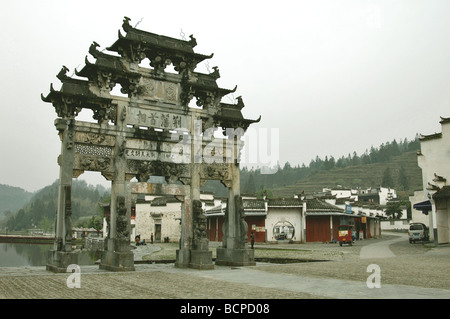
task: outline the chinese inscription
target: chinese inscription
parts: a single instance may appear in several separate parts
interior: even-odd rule
[[[139,108],[130,108],[129,111],[128,123],[132,125],[136,125],[146,127],[157,128],[171,130],[189,127],[188,124],[188,117],[180,114],[164,112],[157,111]]]

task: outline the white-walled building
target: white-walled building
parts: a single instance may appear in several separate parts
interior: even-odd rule
[[[146,195],[145,199],[137,202],[136,207],[134,222],[134,235],[140,235],[142,241],[151,242],[152,236],[154,242],[162,242],[166,241],[173,242],[178,242],[181,235],[181,202],[173,196],[164,196]],[[221,198],[215,198],[214,194],[209,192],[202,192],[200,195],[203,210],[205,211],[215,207],[223,205]]]
[[[274,199],[268,201],[267,210],[267,216],[265,221],[266,237],[266,242],[278,242],[283,241],[304,242],[304,228],[305,228],[303,216],[303,204],[301,200],[293,198],[291,199]]]
[[[382,230],[391,231],[407,231],[409,228],[410,220],[402,217],[403,218],[397,219],[393,219],[381,220],[381,228]]]
[[[181,226],[180,222],[181,210],[181,202],[172,196],[145,196],[145,201],[136,203],[135,230],[135,235],[140,235],[141,239],[150,242],[153,236],[153,242],[163,242],[165,239],[174,242],[179,241],[181,233]]]
[[[419,190],[421,191],[415,191],[413,195],[409,197],[409,201],[411,202],[411,219],[410,223],[422,223],[426,225],[428,227],[430,226],[429,221],[429,211],[425,211],[417,209],[419,207],[414,207],[416,203],[417,204],[424,201],[425,196],[423,190]],[[430,208],[431,210],[431,205]]]
[[[356,226],[359,222],[359,228],[363,233],[363,238],[368,238],[377,237],[381,235],[381,230],[388,230],[383,227],[383,223],[380,222],[386,218],[386,213],[380,205],[369,205],[359,202],[351,202],[343,203],[335,198],[331,198],[326,200],[327,203],[334,205],[339,208],[345,211],[347,216],[354,218]],[[403,211],[403,216],[406,216],[406,207],[404,213]],[[352,212],[348,214],[350,210]]]
[[[354,189],[344,189],[338,188],[336,189],[324,188],[322,193],[328,193],[332,196],[337,199],[345,198],[350,200],[353,201],[357,201],[358,199],[358,190]]]
[[[398,197],[397,196],[395,189],[391,188],[381,187],[376,187],[378,188],[373,188],[363,189],[359,190],[359,193],[357,201],[362,202],[373,203],[381,205],[386,205],[388,201],[389,201]]]
[[[335,189],[325,188],[323,189],[322,193],[326,193],[337,199],[347,199],[353,202],[364,202],[377,204],[382,205],[386,205],[388,201],[397,198],[397,194],[394,188],[380,187],[375,188],[353,189],[343,189],[339,188]]]
[[[434,240],[438,244],[450,242],[450,186],[447,184],[450,177],[450,118],[445,118],[441,117],[441,133],[437,133],[429,135],[421,135],[420,140],[421,149],[418,153],[418,166],[422,169],[423,191],[423,197],[422,202],[416,203],[413,206],[428,212],[430,232],[430,238]]]

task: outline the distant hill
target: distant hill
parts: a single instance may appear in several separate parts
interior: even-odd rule
[[[27,191],[21,188],[2,184],[0,184],[0,220],[4,215],[4,213],[8,211],[12,212],[16,211],[22,207],[30,200],[33,195],[33,193]]]
[[[330,155],[323,159],[318,156],[307,165],[304,164],[293,166],[287,161],[283,167],[279,166],[274,174],[262,174],[259,169],[248,170],[244,167],[241,171],[241,192],[245,194],[261,194],[265,191],[268,196],[279,197],[291,197],[296,194],[320,192],[325,188],[364,188],[384,186],[394,188],[402,199],[406,199],[416,190],[422,188],[422,173],[417,163],[417,151],[420,147],[419,138],[417,134],[414,140],[409,141],[405,139],[399,142],[395,140],[384,143],[377,148],[372,147],[359,156],[355,153],[336,159]]]
[[[332,188],[340,186],[344,188],[361,188],[382,186],[383,178],[383,174],[388,167],[394,184],[392,185],[399,195],[403,197],[412,195],[415,190],[422,188],[422,173],[417,163],[417,157],[416,152],[407,152],[392,158],[389,162],[369,164],[364,164],[342,168],[334,168],[330,170],[321,170],[315,171],[306,177],[291,184],[281,185],[271,188],[275,197],[291,197],[302,192],[309,193],[322,191],[323,188]],[[407,180],[407,188],[403,187],[398,183],[400,172],[403,167]]]
[[[57,208],[58,186],[58,180],[51,185],[47,186],[29,196],[27,202],[14,211],[6,218],[2,222],[10,230],[19,230],[28,229],[36,227],[41,228],[53,228]],[[72,183],[72,219],[74,223],[79,220],[101,215],[98,203],[103,202],[104,198],[110,196],[110,190],[100,185],[95,186],[89,185],[83,180],[74,180]]]

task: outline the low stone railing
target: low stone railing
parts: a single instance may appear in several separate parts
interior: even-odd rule
[[[104,249],[104,238],[87,237],[86,239],[85,237],[85,248],[92,251],[103,251]]]

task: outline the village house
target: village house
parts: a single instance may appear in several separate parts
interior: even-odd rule
[[[397,196],[395,189],[384,187],[378,187],[374,188],[361,189],[358,194],[357,201],[365,203],[372,203],[382,205],[386,205],[388,201],[395,199]]]
[[[376,237],[381,235],[381,225],[380,220],[386,216],[382,209],[355,204],[352,206],[347,204],[339,205],[334,205],[337,199],[333,196],[320,198],[296,196],[288,199],[257,199],[253,197],[243,197],[245,219],[249,227],[248,236],[253,232],[255,236],[255,242],[276,243],[286,242],[295,243],[318,242],[332,242],[337,240],[339,225],[354,225],[359,239]],[[219,205],[205,211],[208,218],[208,239],[212,241],[222,241],[221,229],[226,209],[226,201],[222,201]]]
[[[429,227],[429,220],[430,222],[429,213],[431,210],[431,206],[429,200],[424,201],[425,196],[423,190],[416,190],[413,195],[409,197],[409,201],[410,201],[412,205],[411,210],[411,223],[422,223]],[[425,204],[420,204],[423,203]]]
[[[350,201],[349,198],[337,198],[333,196],[325,197],[320,200],[316,198],[310,198],[306,200],[306,215],[307,219],[306,228],[307,234],[306,238],[307,242],[320,241],[324,242],[336,240],[338,235],[338,225],[353,225],[355,230],[357,239],[373,238],[381,235],[381,226],[380,222],[386,215],[379,206],[370,206],[357,202]]]
[[[132,224],[134,227],[132,238],[139,234],[141,241],[145,239],[145,242],[175,242],[179,242],[181,231],[181,203],[175,196],[160,196],[146,195],[136,202],[135,216],[132,215]],[[216,198],[212,192],[201,192],[200,196],[203,212],[222,205],[222,202],[226,199],[220,198]]]
[[[305,200],[306,211],[305,214],[306,223],[305,235],[306,242],[332,242],[337,240],[338,236],[338,229],[339,225],[353,225],[353,218],[350,218],[351,214],[346,215],[345,210],[329,203],[315,198],[309,198]]]
[[[266,225],[266,242],[270,243],[279,242],[294,242],[298,243],[305,242],[304,231],[305,226],[304,215],[304,204],[300,199],[294,198],[290,198],[288,199],[272,199],[268,200],[267,211],[267,216],[265,221]]]
[[[359,239],[378,237],[381,233],[381,225],[380,220],[385,216],[382,209],[366,206],[351,201],[352,205],[345,204],[345,198],[337,199],[333,196],[320,198],[308,197],[299,197],[276,199],[258,199],[254,196],[242,195],[245,220],[248,226],[247,236],[250,241],[252,231],[256,243],[295,243],[318,242],[332,242],[337,240],[338,232],[338,226],[345,224],[354,225]],[[179,242],[181,227],[180,221],[181,203],[174,196],[151,196],[147,195],[137,200],[132,217],[132,233],[130,238],[133,242],[136,235],[140,235],[141,240],[157,242]],[[207,240],[219,242],[223,240],[223,226],[227,203],[227,198],[215,197],[213,193],[201,192],[202,208],[207,218]]]
[[[267,214],[267,201],[250,196],[243,196],[243,205],[245,217],[245,220],[248,226],[247,236],[250,240],[252,231],[256,242],[266,242],[266,233],[265,222]],[[227,203],[225,198],[223,198],[213,207],[205,210],[205,215],[207,216],[208,222],[207,226],[208,238],[211,241],[222,241],[223,237],[222,227],[223,226]]]
[[[152,241],[157,243],[162,242],[177,241],[180,239],[181,229],[180,218],[181,220],[181,202],[177,200],[174,196],[145,196],[145,199],[136,203],[135,232],[136,235],[140,236],[141,241],[145,240],[147,243]]]
[[[322,192],[322,197],[328,195],[332,195],[330,196],[337,199],[345,199],[352,202],[358,202],[369,203],[373,204],[386,205],[388,201],[398,198],[395,189],[386,187],[381,187],[371,188],[350,189],[338,188],[324,188]]]
[[[330,195],[329,191],[318,197],[312,196],[296,196],[292,198],[272,199],[258,199],[254,196],[243,195],[243,207],[248,230],[247,236],[250,241],[252,231],[256,243],[284,243],[331,242],[338,240],[338,225],[354,225],[358,239],[373,238],[381,235],[381,230],[390,230],[406,228],[409,223],[402,220],[398,221],[386,220],[386,216],[381,206],[350,201],[350,199],[339,195]],[[147,243],[170,242],[178,242],[181,234],[181,202],[173,196],[162,196],[147,195],[139,197],[132,207],[130,241],[134,242],[137,235]],[[203,210],[207,219],[207,240],[219,242],[223,240],[223,226],[227,203],[227,198],[217,197],[211,192],[202,192],[200,196]],[[102,204],[104,212],[103,238],[107,233],[107,219],[109,215],[109,204]],[[355,194],[350,192],[341,195]],[[406,216],[405,210],[402,216]]]
[[[420,139],[420,151],[418,151],[418,164],[422,171],[423,190],[414,195],[413,208],[428,217],[428,221],[426,224],[430,229],[430,238],[437,244],[450,243],[450,186],[446,184],[450,176],[450,118],[440,118],[441,132],[429,135],[421,135]],[[420,216],[420,220],[423,220],[423,216],[414,214],[414,217]]]
[[[331,195],[334,198],[339,199],[344,198],[348,199],[352,201],[357,201],[358,199],[358,195],[359,191],[355,189],[351,189],[337,188],[336,189],[330,188],[324,188],[322,192],[322,193]]]

